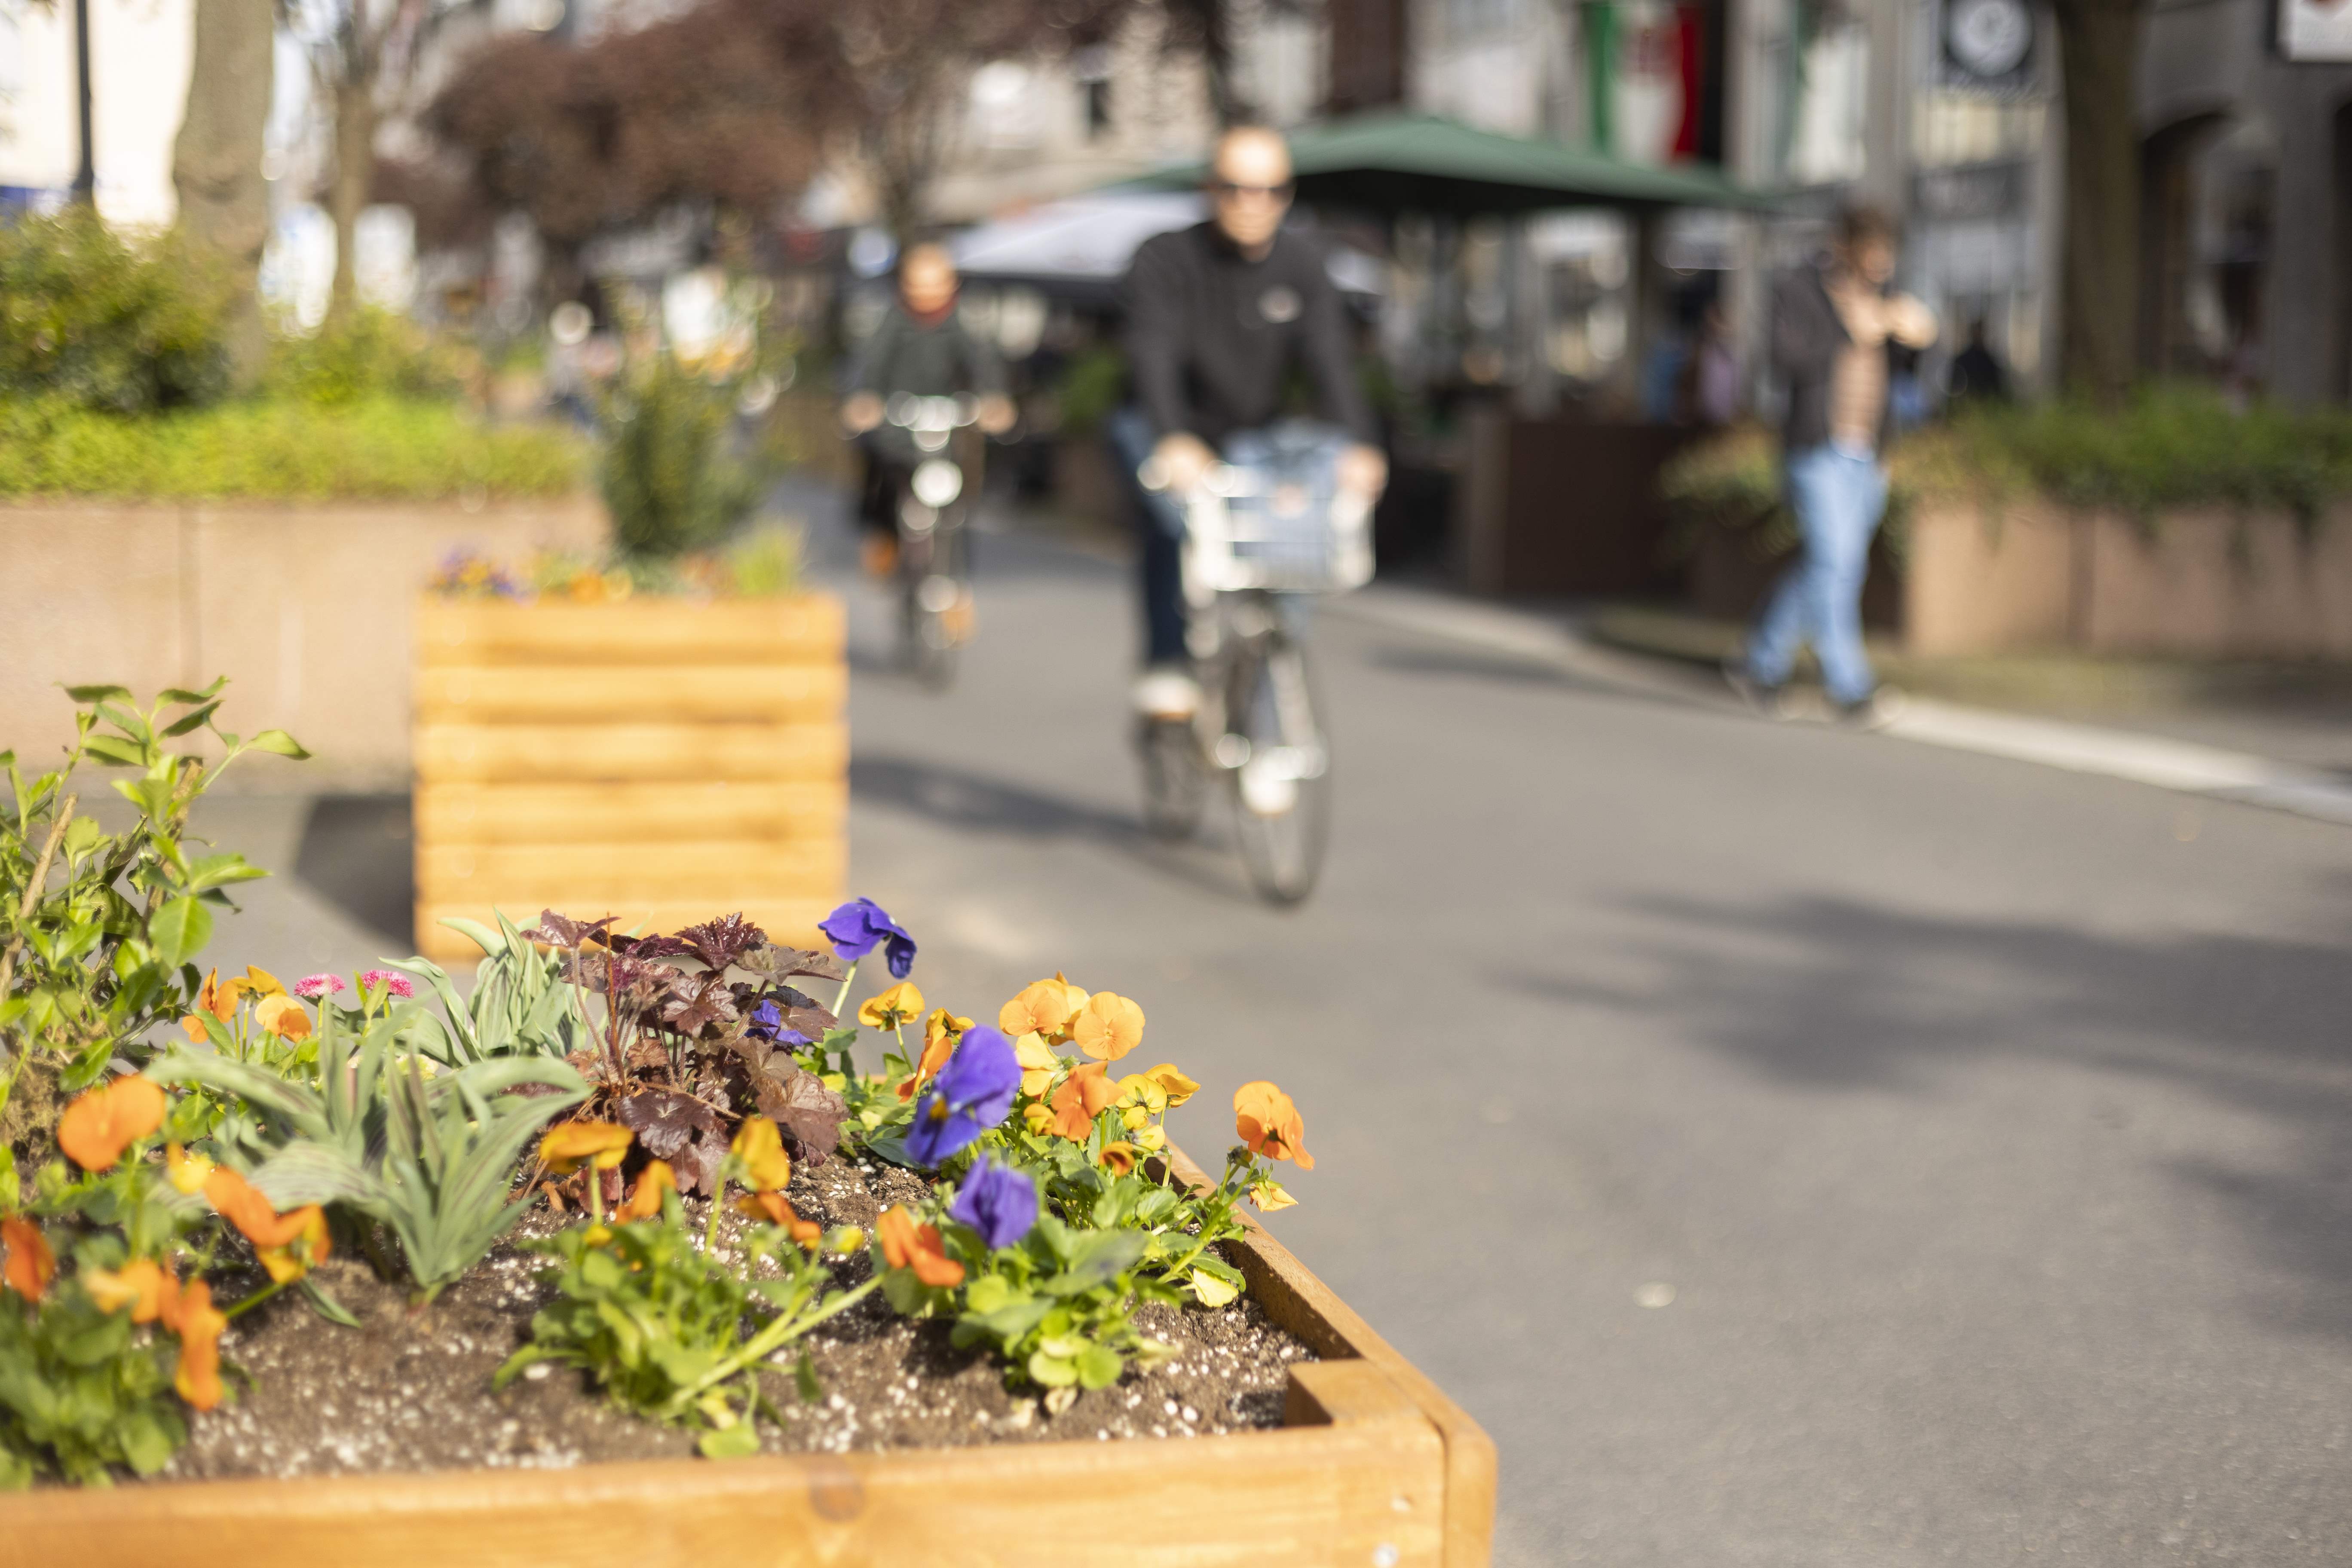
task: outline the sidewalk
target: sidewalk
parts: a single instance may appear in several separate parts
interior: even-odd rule
[[[1882,676],[1910,695],[1882,735],[2281,810],[2352,826],[2352,673],[2332,668],[2047,658],[1927,661],[1874,648]],[[1507,607],[1423,587],[1380,584],[1330,606],[1332,612],[1451,638],[1595,679],[1725,708],[1738,705],[1717,674],[1720,660],[1738,646],[1738,627],[1667,611],[1584,606]]]

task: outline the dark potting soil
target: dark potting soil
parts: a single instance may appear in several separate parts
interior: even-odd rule
[[[410,1312],[404,1288],[383,1282],[362,1262],[338,1257],[317,1278],[363,1325],[355,1331],[327,1323],[290,1290],[238,1319],[223,1341],[224,1357],[250,1375],[217,1410],[192,1415],[190,1441],[158,1479],[550,1466],[692,1454],[695,1433],[643,1421],[607,1403],[582,1373],[541,1363],[495,1394],[491,1375],[528,1337],[530,1318],[552,1293],[536,1279],[552,1261],[519,1245],[562,1222],[539,1208],[488,1259],[420,1315]],[[1280,1425],[1288,1366],[1315,1358],[1301,1341],[1272,1324],[1247,1295],[1225,1310],[1141,1308],[1139,1328],[1177,1347],[1177,1354],[1147,1373],[1137,1370],[1055,1414],[1034,1391],[1007,1392],[1003,1369],[985,1351],[952,1349],[948,1322],[899,1320],[876,1294],[806,1336],[822,1397],[804,1405],[788,1370],[763,1373],[768,1395],[785,1420],[760,1422],[763,1450],[776,1452],[872,1450],[1017,1442],[1183,1437]],[[788,1194],[804,1218],[871,1227],[882,1206],[922,1196],[921,1181],[898,1168],[839,1158],[796,1171]],[[832,1264],[843,1286],[859,1283],[871,1268],[864,1254]],[[721,1221],[722,1247],[741,1223],[731,1214]]]

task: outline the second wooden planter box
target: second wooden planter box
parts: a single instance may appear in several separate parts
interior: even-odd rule
[[[452,915],[489,922],[494,908],[526,924],[544,908],[663,931],[737,909],[782,941],[814,944],[816,921],[840,900],[845,874],[846,759],[845,631],[842,605],[827,595],[703,602],[648,598],[597,605],[425,599],[417,611],[415,754],[415,939],[428,956],[471,958],[472,945],[438,923]]]

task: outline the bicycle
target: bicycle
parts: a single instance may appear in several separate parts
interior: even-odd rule
[[[1181,841],[1197,833],[1211,788],[1222,777],[1231,789],[1241,855],[1253,889],[1268,902],[1293,905],[1309,896],[1319,876],[1328,843],[1331,805],[1331,745],[1317,710],[1303,633],[1306,597],[1359,588],[1371,577],[1370,499],[1339,489],[1334,476],[1342,437],[1315,426],[1287,425],[1235,438],[1181,504],[1186,530],[1181,556],[1190,644],[1202,690],[1202,705],[1190,720],[1145,716],[1137,731],[1148,830],[1164,840]],[[1166,487],[1149,461],[1137,475],[1148,491],[1165,496]]]
[[[898,392],[887,400],[884,426],[877,427],[885,458],[907,469],[895,520],[898,542],[898,572],[901,598],[900,659],[925,685],[942,690],[953,681],[960,648],[969,637],[973,612],[967,523],[982,475],[983,448],[978,430],[978,400],[969,394],[928,397]]]

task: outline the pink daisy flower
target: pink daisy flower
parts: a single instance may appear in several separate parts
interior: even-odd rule
[[[320,973],[299,979],[291,988],[293,994],[307,1000],[317,1000],[323,996],[339,994],[350,988],[338,974]]]
[[[414,997],[414,984],[408,977],[396,972],[371,968],[359,976],[362,985],[373,989],[380,987],[391,995],[405,999]]]

